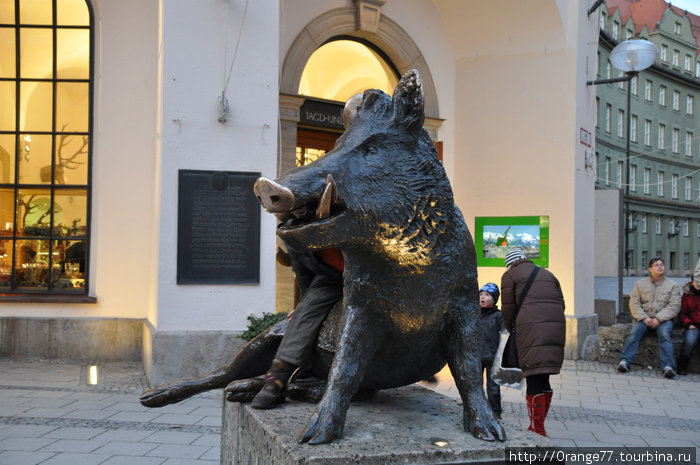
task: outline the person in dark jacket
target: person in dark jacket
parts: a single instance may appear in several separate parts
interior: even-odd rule
[[[489,404],[496,417],[500,419],[502,414],[500,387],[491,377],[492,367],[497,349],[500,341],[500,331],[503,326],[503,318],[496,304],[499,298],[500,293],[498,287],[495,283],[488,283],[481,287],[479,295],[481,334],[480,345],[482,374],[485,370],[487,380],[486,384],[487,388],[487,396]]]
[[[683,286],[683,292],[681,300],[681,309],[679,315],[679,319],[682,325],[685,329],[684,338],[678,360],[677,365],[679,375],[686,375],[691,356],[694,348],[697,344],[700,333],[700,269],[696,269],[693,278]]]
[[[529,430],[545,436],[544,420],[549,410],[553,393],[549,380],[550,375],[559,373],[563,363],[566,325],[564,313],[565,304],[560,284],[555,276],[549,271],[543,268],[539,268],[525,298],[518,311],[517,307],[524,289],[535,267],[520,247],[513,247],[506,253],[505,262],[507,270],[502,277],[501,284],[502,313],[506,329],[512,333],[516,327],[516,343],[519,365],[526,380],[526,398],[530,422]]]
[[[288,382],[295,369],[301,365],[307,358],[314,340],[323,321],[336,302],[342,298],[343,290],[343,257],[338,249],[326,249],[316,252],[299,253],[290,248],[288,257],[283,257],[282,261],[288,258],[295,273],[299,295],[299,302],[291,314],[289,324],[267,374],[264,386],[253,399],[251,406],[257,409],[272,409],[284,401]]]

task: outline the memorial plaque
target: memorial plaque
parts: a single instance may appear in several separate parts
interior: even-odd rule
[[[253,191],[253,186],[260,173],[187,170],[179,170],[178,207],[177,284],[188,284],[259,283],[260,223],[260,205]]]

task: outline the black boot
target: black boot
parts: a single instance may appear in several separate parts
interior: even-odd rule
[[[258,409],[271,409],[282,403],[286,399],[287,383],[295,368],[295,367],[275,358],[266,376],[265,383],[263,387],[254,398],[251,404],[252,407]]]
[[[687,375],[687,368],[689,364],[690,360],[690,358],[680,354],[677,363],[678,374],[681,375]]]

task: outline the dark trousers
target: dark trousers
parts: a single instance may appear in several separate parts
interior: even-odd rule
[[[535,395],[544,393],[546,391],[552,391],[551,386],[549,381],[550,375],[548,374],[537,374],[539,375],[526,376],[526,395]]]
[[[311,348],[314,342],[319,329],[327,314],[342,296],[343,290],[342,285],[336,282],[328,283],[324,285],[313,285],[308,288],[295,309],[281,343],[276,354],[276,358],[296,367],[301,365],[308,357]]]
[[[487,380],[486,387],[488,401],[491,408],[494,413],[500,416],[502,413],[500,387],[491,377],[492,368],[492,364],[489,363],[485,364],[482,363],[482,374],[485,370]]]

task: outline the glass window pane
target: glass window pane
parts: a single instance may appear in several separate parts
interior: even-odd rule
[[[89,11],[85,0],[61,0],[57,5],[57,24],[60,25],[85,26],[89,26]]]
[[[53,9],[52,8],[52,0],[20,0],[20,24],[52,24]]]
[[[5,78],[16,78],[15,44],[15,30],[8,28],[0,28],[0,77]]]
[[[70,190],[56,190],[55,195],[55,208],[54,231],[56,236],[73,237],[86,237],[87,201],[87,190],[81,189],[72,189]]]
[[[66,132],[87,132],[88,128],[89,104],[89,83],[57,83],[56,122],[56,127],[57,131]]]
[[[53,77],[53,38],[51,29],[21,28],[20,33],[20,76],[24,78],[44,79]]]
[[[52,278],[52,288],[62,291],[84,290],[85,284],[86,241],[75,241],[59,240],[54,243],[53,255]]]
[[[30,82],[20,82],[20,123],[23,130],[30,131],[52,131],[52,94],[53,96],[52,84],[48,82]]]
[[[89,30],[85,29],[59,29],[57,31],[57,78],[62,79],[89,79]]]
[[[12,264],[12,241],[8,240],[0,240],[0,290],[9,288],[11,284]]]
[[[14,211],[12,207],[14,203],[14,189],[4,189],[0,189],[0,237],[12,236],[13,232]]]
[[[0,111],[0,130],[7,131],[15,131],[16,115],[15,111],[16,105],[16,86],[14,82],[0,82],[0,107],[3,111]]]
[[[0,24],[15,24],[14,0],[0,0]]]
[[[47,289],[49,246],[49,241],[43,240],[21,240],[17,242],[17,250],[15,262],[17,287],[24,290],[31,289]]]
[[[19,147],[19,183],[28,184],[50,183],[51,179],[52,147],[51,148],[52,137],[49,135],[21,134],[18,139]]]
[[[14,182],[15,174],[15,137],[11,134],[0,134],[0,183],[10,183]]]
[[[56,139],[56,163],[55,184],[79,184],[83,185],[87,184],[88,152],[89,137],[85,135],[59,135]]]
[[[51,210],[50,205],[50,191],[47,189],[20,189],[18,193],[17,207],[18,209],[17,217],[18,229],[18,235],[25,236],[36,236],[43,237],[49,235]],[[56,210],[57,212],[61,209],[57,206]]]

